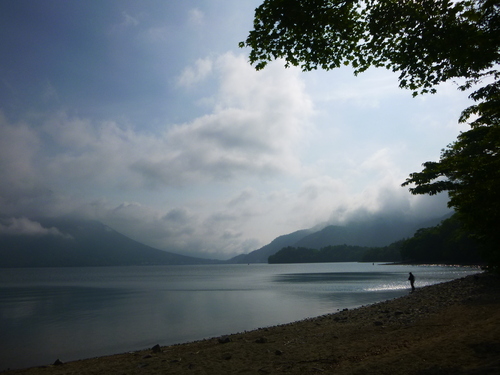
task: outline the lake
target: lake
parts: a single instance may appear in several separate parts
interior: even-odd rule
[[[399,297],[409,293],[408,272],[416,274],[416,288],[459,278],[479,271],[475,269],[459,267],[386,265],[367,263],[321,263],[317,264],[272,264],[118,267],[72,268],[0,269],[0,370],[51,364],[57,359],[67,361],[145,349],[158,344],[167,345],[185,342],[290,322]]]

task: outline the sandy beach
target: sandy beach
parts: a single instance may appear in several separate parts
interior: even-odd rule
[[[163,347],[157,346],[146,350],[19,370],[6,371],[5,374],[53,375],[58,374],[312,374],[500,374],[500,277],[488,274],[481,274],[441,284],[420,288],[404,297],[354,309],[330,314],[289,324],[271,327],[178,345]]]

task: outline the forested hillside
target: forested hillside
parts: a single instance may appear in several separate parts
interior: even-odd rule
[[[368,247],[344,245],[329,246],[318,249],[287,246],[268,258],[268,263],[310,263],[333,262],[401,262],[460,264],[478,264],[482,263],[477,244],[464,229],[456,214],[436,226],[419,229],[412,238],[395,242],[385,247]]]
[[[401,254],[403,261],[413,262],[446,263],[457,263],[461,264],[468,263],[480,263],[482,260],[479,251],[478,244],[463,227],[457,214],[443,221],[440,225],[429,228],[423,228],[418,230],[413,237],[403,242],[401,248]]]

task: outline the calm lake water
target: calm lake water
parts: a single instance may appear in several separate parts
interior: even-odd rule
[[[9,368],[22,368],[53,363],[58,357],[62,362],[149,348],[156,344],[165,345],[185,342],[295,321],[398,297],[409,293],[408,272],[415,273],[417,287],[443,282],[479,272],[475,269],[456,267],[382,265],[369,263],[324,263],[320,264],[163,266],[78,268],[0,269],[0,371]]]

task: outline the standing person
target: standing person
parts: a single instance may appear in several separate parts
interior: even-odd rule
[[[415,277],[412,273],[411,271],[409,274],[409,278],[407,279],[411,282],[410,283],[412,289],[412,293],[415,289],[414,283],[415,281]]]

